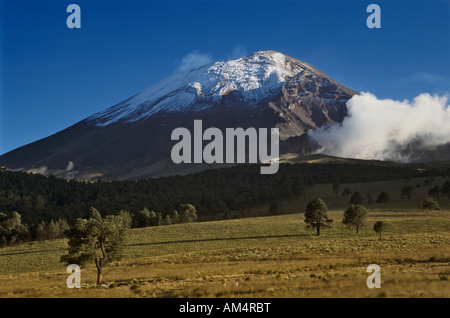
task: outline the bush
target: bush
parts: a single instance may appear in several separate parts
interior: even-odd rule
[[[376,201],[378,203],[386,203],[390,201],[390,197],[388,193],[386,192],[381,192],[378,197]]]
[[[381,221],[377,221],[376,223],[375,221],[373,228],[376,233],[380,235],[379,236],[380,241],[381,241],[381,237],[382,233],[385,229],[387,225],[385,222]]]
[[[350,199],[350,204],[353,205],[362,205],[363,201],[364,200],[362,194],[357,191],[355,192],[354,192]]]
[[[435,210],[440,210],[439,205],[434,199],[430,198],[426,198],[426,199],[422,201],[419,205],[419,208],[426,209],[430,210],[428,211]]]

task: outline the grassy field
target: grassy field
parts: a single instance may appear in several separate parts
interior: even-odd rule
[[[400,199],[399,186],[405,182],[400,180],[392,183],[348,185],[351,189],[366,194],[369,190],[376,200],[379,191],[391,192],[391,203],[366,205],[370,211],[366,226],[357,235],[353,229],[347,229],[341,222],[346,199],[332,194],[330,185],[318,185],[309,189],[307,196],[298,200],[281,203],[283,211],[290,214],[163,226],[129,230],[123,259],[109,264],[104,270],[104,287],[95,288],[96,272],[94,264],[81,269],[82,289],[70,289],[66,288],[66,266],[58,261],[67,248],[66,240],[35,242],[0,249],[0,297],[262,297],[450,297],[450,199],[440,199],[442,210],[430,212],[418,210],[417,205],[428,187],[418,187],[412,200]],[[305,228],[303,213],[305,202],[319,195],[330,205],[329,215],[334,221],[330,229],[323,230],[320,236]],[[381,268],[381,289],[369,289],[366,285],[368,264],[378,264]],[[382,220],[389,224],[381,242],[373,230],[373,222]],[[262,207],[252,212],[264,214],[268,207]]]

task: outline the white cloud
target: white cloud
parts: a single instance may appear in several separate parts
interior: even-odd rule
[[[450,108],[447,102],[447,96],[432,96],[428,94],[421,94],[412,101],[397,101],[389,99],[381,100],[369,92],[353,96],[347,103],[348,115],[341,124],[310,132],[310,136],[322,146],[321,153],[344,157],[367,159],[392,160],[404,162],[408,161],[413,148],[422,149],[438,146],[450,142]]]
[[[202,53],[198,51],[193,51],[182,58],[181,63],[177,70],[179,72],[183,72],[191,70],[199,67],[213,62],[213,60],[212,56],[208,53]]]
[[[182,58],[178,68],[177,67],[176,72],[185,72],[199,67],[208,64],[213,63],[216,59],[209,53],[203,53],[197,50],[196,49]],[[234,60],[249,55],[245,47],[241,45],[236,45],[229,54],[226,55],[226,60]]]
[[[227,59],[232,60],[238,59],[244,57],[248,55],[248,53],[245,47],[241,45],[238,45],[234,47],[231,53],[227,57]]]

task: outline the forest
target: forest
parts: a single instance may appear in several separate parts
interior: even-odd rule
[[[260,165],[244,165],[220,169],[212,169],[188,175],[130,181],[78,181],[2,169],[0,171],[0,212],[10,215],[14,212],[20,213],[23,223],[36,224],[53,220],[64,219],[69,223],[80,217],[85,217],[93,206],[104,214],[117,214],[123,210],[134,214],[146,208],[159,214],[162,218],[180,208],[182,204],[191,203],[195,208],[199,219],[211,219],[219,214],[224,217],[227,211],[244,211],[263,204],[268,204],[281,200],[294,199],[300,197],[308,186],[323,183],[344,183],[367,182],[423,177],[450,176],[450,163],[445,162],[441,164],[394,164],[390,165],[372,164],[345,164],[338,163],[316,164],[303,163],[293,164],[281,164],[278,172],[273,175],[261,175],[259,171]]]
[[[86,218],[92,208],[97,210],[103,215],[117,215],[125,213],[129,216],[132,227],[144,227],[188,222],[224,219],[248,216],[252,208],[269,204],[269,214],[273,215],[279,212],[278,201],[300,199],[311,185],[333,183],[333,192],[338,194],[340,183],[358,183],[404,179],[411,180],[415,178],[426,177],[430,180],[434,177],[450,175],[450,163],[446,162],[438,164],[382,164],[366,163],[337,163],[315,164],[306,163],[288,164],[281,164],[278,173],[271,175],[260,175],[260,165],[243,165],[221,169],[212,169],[188,175],[130,181],[79,181],[3,169],[0,170],[0,247],[28,241],[61,238],[73,222],[79,218]],[[429,196],[438,198],[440,193],[450,196],[450,182],[448,181],[441,187],[437,185],[430,189]],[[350,204],[361,204],[362,198],[360,192],[355,192],[350,199]],[[389,200],[387,193],[381,192],[376,202],[385,202]],[[434,202],[423,202],[423,208],[434,209]],[[347,197],[352,193],[347,187],[341,194]],[[403,187],[401,196],[408,196],[408,187]]]

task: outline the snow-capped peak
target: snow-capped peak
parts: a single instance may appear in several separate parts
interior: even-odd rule
[[[87,121],[98,126],[105,126],[120,120],[131,122],[142,120],[160,111],[170,112],[175,111],[199,110],[208,107],[224,96],[238,90],[246,104],[250,106],[266,98],[279,89],[291,78],[305,71],[309,73],[318,71],[307,64],[295,59],[274,51],[259,51],[248,56],[234,60],[215,62],[186,72],[174,74],[161,81],[155,85],[133,97],[88,118]],[[202,102],[200,107],[194,105],[197,100],[211,100],[211,103]]]

